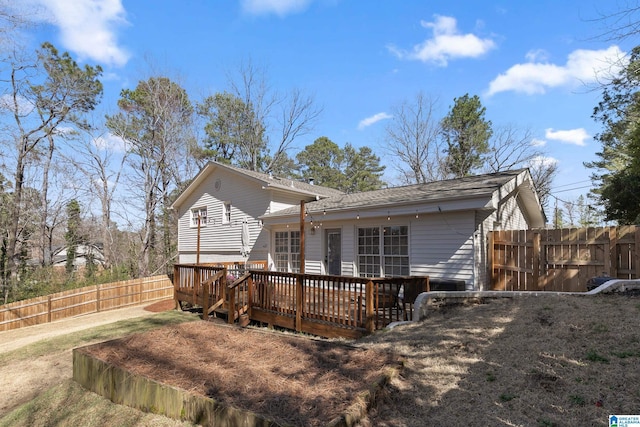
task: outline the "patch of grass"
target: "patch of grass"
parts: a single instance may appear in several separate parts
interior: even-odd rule
[[[179,427],[193,426],[192,424],[170,419],[162,416],[145,413],[122,405],[118,405],[94,393],[89,392],[72,380],[68,380],[46,391],[33,400],[17,408],[0,419],[0,427],[33,427],[56,426],[60,425],[96,427],[101,426],[142,427],[144,426]]]
[[[487,382],[494,382],[496,379],[496,377],[494,373],[492,372],[487,372],[487,376],[486,378]]]
[[[140,318],[135,318],[123,320],[117,322],[40,341],[30,345],[0,355],[0,364],[6,364],[10,361],[18,361],[63,351],[94,342],[103,341],[118,338],[168,325],[174,325],[190,321],[199,320],[198,316],[190,313],[170,310]]]
[[[592,362],[594,362],[609,363],[609,359],[597,353],[597,351],[593,350],[589,350],[586,355],[586,359]]]
[[[557,424],[549,420],[545,419],[539,419],[538,421],[537,419],[538,425],[540,427],[555,427]]]
[[[518,397],[517,395],[509,393],[502,393],[499,397],[502,402],[507,402],[512,400]]]
[[[570,395],[569,397],[571,402],[576,405],[580,406],[584,406],[586,404],[586,400],[582,396],[578,395]]]

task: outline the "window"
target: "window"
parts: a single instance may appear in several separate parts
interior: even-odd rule
[[[409,258],[409,251],[408,226],[388,226],[386,227],[370,227],[358,229],[358,262],[359,274],[361,277],[396,276],[404,276],[409,275],[410,271]]]
[[[227,224],[231,223],[231,202],[224,202],[223,205],[223,213],[222,222],[223,224]]]
[[[359,273],[361,277],[378,277],[381,275],[380,268],[380,230],[377,226],[373,228],[358,228],[358,255]]]
[[[282,272],[300,272],[300,231],[280,231],[275,233],[275,262],[276,270]]]
[[[207,222],[207,208],[205,207],[201,207],[199,208],[195,208],[191,210],[191,227],[197,227],[198,225],[198,218],[200,218],[200,226],[206,226]]]

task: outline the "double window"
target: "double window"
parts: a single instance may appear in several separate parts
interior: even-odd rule
[[[275,234],[275,262],[276,270],[282,272],[300,272],[300,231],[277,231]]]
[[[191,210],[191,227],[197,227],[198,225],[198,218],[200,221],[200,226],[206,226],[207,222],[207,207],[201,207],[199,208],[195,208]]]
[[[358,264],[359,274],[361,277],[400,276],[406,276],[410,274],[409,255],[409,247],[408,226],[388,226],[384,227],[367,227],[358,229]]]

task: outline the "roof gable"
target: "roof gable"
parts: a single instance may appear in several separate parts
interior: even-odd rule
[[[172,208],[177,208],[182,204],[215,169],[221,169],[233,175],[240,175],[250,179],[263,187],[280,191],[298,194],[319,199],[344,194],[341,191],[326,187],[315,185],[300,181],[277,177],[255,171],[251,171],[233,166],[211,161],[204,166],[191,182],[180,194],[172,204]]]

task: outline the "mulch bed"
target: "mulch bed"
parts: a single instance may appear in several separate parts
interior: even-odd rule
[[[219,402],[256,413],[282,424],[305,426],[325,425],[348,410],[360,393],[368,390],[393,368],[400,368],[400,358],[396,355],[377,350],[356,348],[341,343],[307,338],[269,331],[231,327],[210,322],[196,321],[158,329],[148,332],[91,346],[86,350],[99,359],[119,366],[133,373],[201,395],[210,397]]]

